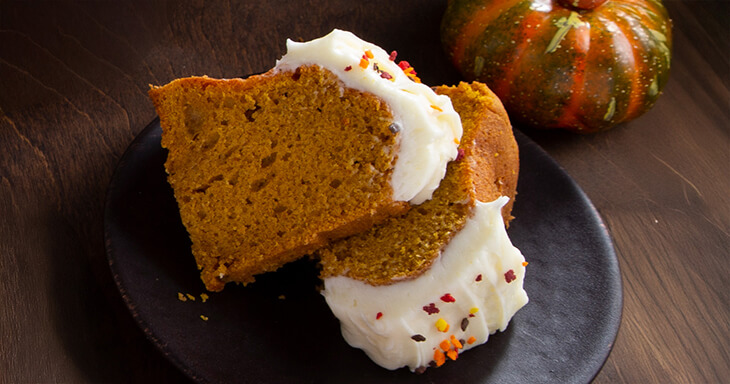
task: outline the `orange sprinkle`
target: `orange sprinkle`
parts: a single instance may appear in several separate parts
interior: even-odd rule
[[[454,141],[454,143],[458,145],[459,143],[460,145],[460,142],[458,138],[455,138]]]
[[[369,62],[367,59],[363,58],[360,61],[359,66],[364,69],[368,68]]]
[[[467,341],[468,344],[474,344],[472,343],[476,342],[476,338],[473,336],[471,336]]]
[[[525,262],[522,262],[522,266],[525,267],[529,264],[527,261],[523,261]]]
[[[178,292],[178,298],[179,300],[185,302],[183,301],[187,301],[187,297],[182,293]]]
[[[421,82],[420,78],[418,78],[415,71],[413,67],[411,67],[405,62],[401,61],[401,63],[399,63],[399,66],[408,77],[412,80],[417,83],[421,83]]]
[[[443,110],[439,107],[435,105],[431,105],[431,109],[432,108],[440,112],[443,112]]]
[[[453,335],[452,334],[450,338],[451,344],[457,349],[462,349],[463,347],[462,343]]]
[[[446,358],[444,354],[441,350],[437,349],[434,352],[434,356],[433,358],[437,366],[438,367],[439,367],[445,363]]]
[[[448,350],[450,351],[446,352],[447,356],[452,360],[456,360],[458,357],[458,351],[456,350]]]
[[[448,351],[451,347],[451,344],[448,339],[444,339],[439,345],[439,346],[444,352]]]
[[[372,52],[370,51],[372,50],[366,50],[365,52],[365,56],[370,59],[374,58],[374,56]]]

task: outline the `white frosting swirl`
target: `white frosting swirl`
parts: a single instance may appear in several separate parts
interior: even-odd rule
[[[327,69],[339,77],[347,87],[374,94],[388,104],[400,129],[398,157],[391,181],[394,192],[394,200],[419,204],[431,198],[433,192],[438,186],[446,171],[446,164],[456,158],[458,142],[462,134],[461,122],[448,97],[437,94],[426,85],[414,82],[389,56],[382,48],[362,40],[350,32],[335,29],[324,37],[300,44],[287,39],[287,54],[277,61],[276,70],[291,71],[300,66],[315,64]],[[366,51],[370,51],[374,57],[367,60],[367,69],[358,65]],[[382,72],[387,73],[392,79],[383,78]]]
[[[503,331],[514,314],[529,301],[523,286],[525,272],[524,257],[511,243],[504,227],[501,211],[508,198],[504,196],[490,203],[477,202],[474,214],[459,233],[451,240],[429,270],[417,278],[382,286],[374,286],[343,276],[325,278],[323,294],[332,311],[340,321],[342,334],[350,345],[364,350],[373,361],[385,368],[393,370],[407,365],[412,371],[429,365],[443,340],[449,340],[453,334],[456,340],[466,341],[473,337],[472,343],[463,342],[460,352],[486,342],[489,336],[497,330]],[[447,332],[440,331],[435,324],[440,318],[450,325]],[[440,312],[430,314],[424,307],[437,308]]]

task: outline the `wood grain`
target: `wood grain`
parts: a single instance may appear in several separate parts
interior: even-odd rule
[[[106,264],[103,239],[103,208],[105,191],[117,161],[129,143],[156,115],[146,95],[148,84],[162,84],[176,77],[205,74],[216,77],[233,77],[267,70],[283,54],[285,38],[307,40],[337,28],[348,29],[409,59],[426,84],[455,83],[460,79],[440,51],[438,28],[445,2],[329,1],[170,2],[166,1],[85,2],[61,0],[49,2],[0,1],[0,298],[0,382],[181,382],[187,379],[148,342],[123,305]],[[644,116],[608,132],[589,136],[521,129],[543,146],[581,185],[602,214],[614,238],[624,284],[623,322],[612,353],[595,383],[721,383],[730,379],[730,282],[730,129],[730,35],[727,24],[730,8],[725,1],[666,2],[675,23],[675,50],[670,81],[656,106]]]

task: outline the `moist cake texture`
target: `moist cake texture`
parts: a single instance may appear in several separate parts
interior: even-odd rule
[[[226,281],[251,282],[254,275],[275,269],[325,244],[327,240],[359,232],[385,217],[406,212],[408,203],[393,200],[390,179],[397,152],[397,133],[391,129],[392,115],[387,105],[373,95],[345,88],[336,76],[316,66],[308,66],[291,73],[271,73],[247,79],[217,80],[206,78],[192,78],[177,80],[162,88],[153,88],[150,92],[160,115],[163,130],[162,145],[170,151],[165,165],[184,223],[192,241],[192,248],[206,286],[210,291],[220,291]]]
[[[456,157],[462,125],[448,97],[438,95],[419,81],[414,72],[406,62],[395,63],[396,52],[390,53],[347,32],[336,30],[324,37],[307,43],[287,42],[289,52],[267,73],[245,79],[217,79],[194,77],[175,80],[164,86],[152,87],[149,93],[157,110],[163,130],[162,145],[169,150],[165,168],[179,206],[182,220],[192,240],[192,250],[207,289],[219,292],[227,282],[250,283],[257,274],[274,270],[325,245],[331,240],[361,232],[386,218],[405,213],[410,206],[429,199],[445,172],[447,162]]]

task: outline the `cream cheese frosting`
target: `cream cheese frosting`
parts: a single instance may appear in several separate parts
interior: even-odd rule
[[[457,356],[459,352],[486,342],[490,334],[498,330],[504,331],[513,315],[529,301],[523,286],[526,262],[520,251],[512,245],[504,226],[501,209],[509,199],[503,196],[492,202],[477,202],[474,214],[447,245],[429,270],[416,278],[387,285],[375,286],[343,276],[325,278],[323,294],[329,306],[340,322],[343,336],[351,346],[362,349],[376,364],[391,370],[406,366],[415,371]]]
[[[374,94],[389,105],[399,132],[399,150],[391,181],[394,192],[394,200],[419,204],[431,198],[433,192],[438,186],[446,171],[446,164],[457,157],[457,147],[462,134],[461,122],[448,97],[436,94],[430,87],[414,81],[382,48],[362,40],[350,32],[335,29],[326,36],[307,42],[299,43],[287,39],[287,52],[276,64],[276,71],[291,71],[300,66],[315,64],[335,73],[347,87]]]

